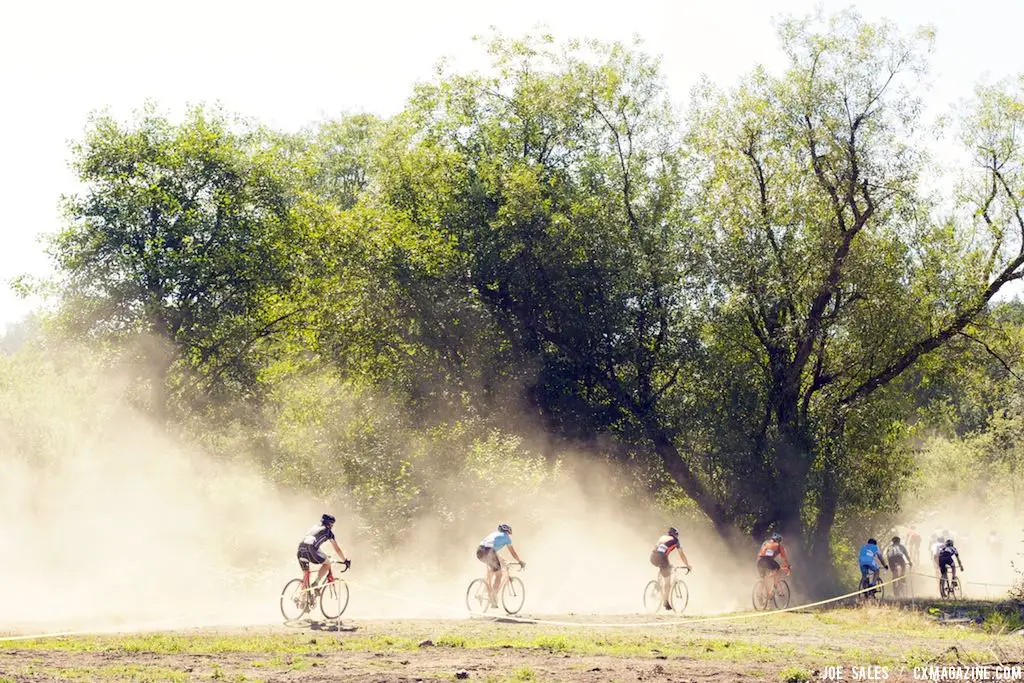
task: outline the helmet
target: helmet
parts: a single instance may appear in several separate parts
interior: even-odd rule
[[[877,543],[876,539],[873,538],[869,538],[867,542],[868,545],[877,545]]]
[[[498,524],[498,531],[508,534],[512,533],[511,525],[504,523]]]
[[[946,546],[951,547],[955,544],[952,538],[948,538],[947,540],[946,538],[945,544]]]
[[[780,533],[776,532],[772,534],[771,539],[774,541],[778,542],[782,540],[782,536]]]
[[[321,518],[321,523],[327,525],[334,524],[336,520],[335,517],[327,513],[324,513]]]
[[[667,530],[666,534],[675,538],[678,538],[679,534],[679,530],[674,527],[669,527]]]
[[[891,540],[892,544],[896,544],[900,543],[900,537],[896,536],[893,536]]]

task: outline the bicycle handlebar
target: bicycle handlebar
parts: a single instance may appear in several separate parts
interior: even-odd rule
[[[673,566],[673,571],[677,571],[684,570],[687,575],[691,573],[692,567],[688,566],[675,566],[674,568]]]
[[[343,561],[334,559],[336,560],[331,560],[331,565],[340,565],[342,568],[338,570],[338,573],[343,573],[347,571],[350,567],[351,561]]]

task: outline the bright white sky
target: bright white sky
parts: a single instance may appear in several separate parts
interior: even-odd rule
[[[558,0],[393,2],[386,0],[301,0],[275,3],[250,0],[106,0],[32,1],[0,0],[0,328],[22,317],[37,303],[19,299],[8,286],[9,279],[22,273],[45,275],[50,268],[39,237],[59,227],[58,196],[78,189],[67,167],[68,142],[80,136],[90,111],[105,107],[124,119],[148,98],[175,112],[186,103],[221,102],[227,109],[288,130],[343,111],[366,111],[387,115],[399,110],[415,81],[429,78],[433,64],[444,56],[467,68],[483,65],[480,51],[470,38],[492,27],[515,36],[542,24],[558,38],[644,39],[647,51],[663,56],[665,73],[674,96],[681,101],[700,74],[727,85],[756,64],[781,65],[772,19],[783,13],[806,14],[815,9],[815,0],[640,0],[632,3]],[[854,3],[823,0],[824,10],[833,11],[853,4],[867,20],[886,17],[907,28],[927,23],[939,29],[933,62],[935,82],[927,100],[933,111],[942,111],[983,79],[991,81],[1024,72],[1024,50],[1020,49],[1019,32],[1024,23],[1024,2],[1013,0],[858,0]]]

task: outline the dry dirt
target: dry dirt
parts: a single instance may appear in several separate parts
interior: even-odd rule
[[[814,680],[842,666],[843,680],[871,680],[915,680],[914,667],[928,664],[1015,662],[1024,661],[1024,637],[993,634],[967,624],[938,625],[925,615],[892,608],[871,608],[773,616],[766,619],[686,625],[662,616],[657,625],[634,628],[601,626],[601,622],[632,623],[649,622],[651,617],[606,617],[567,615],[556,618],[589,624],[575,627],[487,620],[356,620],[335,624],[311,621],[287,625],[117,635],[0,643],[0,680],[31,681],[80,680],[379,681],[663,681]]]

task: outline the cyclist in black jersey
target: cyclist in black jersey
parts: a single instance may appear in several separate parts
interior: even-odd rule
[[[960,555],[955,546],[952,538],[947,538],[944,545],[938,550],[938,563],[942,578],[947,578],[947,567],[951,568],[954,579],[956,575],[956,570],[954,566],[954,557],[959,565],[961,573],[964,569],[960,557]]]
[[[669,599],[671,592],[671,585],[672,568],[669,557],[673,550],[677,551],[687,569],[691,566],[682,550],[679,540],[679,531],[671,526],[658,540],[651,552],[649,559],[650,563],[659,569],[660,579],[662,583],[665,609],[670,610],[672,609]]]
[[[345,556],[338,544],[333,532],[332,528],[336,520],[334,516],[325,513],[321,518],[320,523],[309,530],[298,546],[297,558],[303,573],[302,588],[307,589],[310,584],[309,563],[321,564],[317,578],[318,583],[324,578],[330,569],[327,556],[319,550],[321,545],[329,541],[341,561],[349,568],[351,562]]]

